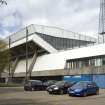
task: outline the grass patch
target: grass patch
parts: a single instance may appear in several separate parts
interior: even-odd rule
[[[24,85],[21,84],[8,84],[0,83],[0,87],[20,87]]]

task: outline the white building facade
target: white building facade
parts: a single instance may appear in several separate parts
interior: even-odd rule
[[[39,79],[43,80],[54,79],[60,80],[62,79],[74,81],[83,80],[92,80],[98,83],[98,84],[101,88],[105,88],[105,67],[104,69],[105,61],[105,44],[96,44],[97,40],[96,39],[91,37],[85,36],[65,30],[58,28],[45,26],[37,25],[31,25],[26,28],[25,28],[14,34],[5,39],[6,43],[10,43],[9,47],[10,47],[12,58],[11,63],[12,61],[12,68],[10,68],[12,71],[12,78],[16,81],[22,81],[26,75],[26,68],[28,65],[28,76],[33,79]],[[2,78],[6,78],[7,74],[8,75],[8,71],[6,75],[5,76],[3,72]],[[26,63],[27,61],[27,65],[26,67]],[[101,81],[100,83],[99,85],[99,81]]]

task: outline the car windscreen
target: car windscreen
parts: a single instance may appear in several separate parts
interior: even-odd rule
[[[73,89],[82,88],[86,88],[87,84],[88,83],[83,82],[79,82],[75,84],[70,88]]]
[[[56,83],[56,81],[47,81],[48,84],[52,84]]]
[[[35,81],[30,83],[33,85],[42,85],[42,82],[38,81]]]
[[[63,86],[65,83],[65,81],[58,81],[60,82],[56,82],[55,85],[59,86]]]
[[[48,85],[54,83],[51,81],[46,81],[48,82],[44,82],[44,85]]]

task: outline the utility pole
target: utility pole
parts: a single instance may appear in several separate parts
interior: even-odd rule
[[[26,73],[25,82],[27,82],[28,78],[28,28],[26,26]]]
[[[9,56],[9,74],[8,79],[8,83],[11,82],[11,58]],[[11,42],[11,38],[9,36],[9,50],[10,52]]]

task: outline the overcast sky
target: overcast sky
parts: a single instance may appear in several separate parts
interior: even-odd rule
[[[7,36],[12,33],[13,33],[26,26],[32,24],[37,24],[51,26],[55,26],[70,30],[70,31],[77,32],[85,34],[92,36],[94,36],[97,34],[98,30],[99,12],[99,7],[100,3],[98,2],[101,0],[6,0],[8,4],[6,7],[6,5],[2,5],[0,8],[0,36],[3,37]]]

